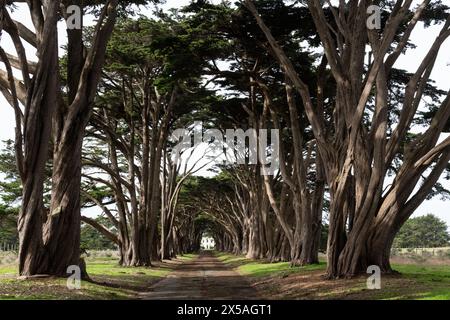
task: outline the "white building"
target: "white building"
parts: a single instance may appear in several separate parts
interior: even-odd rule
[[[201,249],[204,250],[211,250],[215,248],[215,242],[213,238],[211,237],[203,237],[201,241]]]

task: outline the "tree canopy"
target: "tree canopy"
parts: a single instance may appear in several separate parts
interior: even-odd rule
[[[394,242],[394,247],[399,248],[426,248],[445,247],[450,245],[450,235],[446,222],[431,214],[427,214],[429,215],[409,219],[401,228]]]

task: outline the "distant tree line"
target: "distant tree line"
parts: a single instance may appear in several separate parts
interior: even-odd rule
[[[409,219],[400,230],[399,234],[395,238],[393,246],[396,248],[433,248],[450,246],[450,236],[447,224],[443,221],[434,215],[428,214],[429,215]]]

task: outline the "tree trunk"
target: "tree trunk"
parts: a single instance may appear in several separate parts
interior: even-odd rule
[[[252,217],[250,218],[249,233],[249,239],[248,250],[246,256],[247,258],[252,259],[257,259],[261,258],[260,235],[260,230],[259,215],[260,213],[255,208],[252,212]]]
[[[67,267],[73,265],[79,265],[80,261],[80,225],[81,221],[80,206],[81,166],[81,148],[83,132],[74,132],[77,136],[66,136],[63,143],[60,144],[55,152],[53,162],[52,195],[50,213],[47,219],[44,229],[44,239],[45,257],[41,263],[41,270],[53,275],[58,275],[62,276],[67,275]]]
[[[18,220],[18,229],[20,246],[19,251],[19,274],[28,276],[47,272],[41,268],[42,256],[44,252],[42,235],[43,229],[43,222],[47,213],[44,207],[43,196],[45,173],[45,165],[48,158],[51,130],[52,116],[57,105],[58,79],[58,47],[56,27],[57,19],[57,11],[59,7],[59,1],[52,1],[46,9],[46,19],[42,26],[42,30],[38,30],[43,38],[39,38],[38,53],[39,60],[30,90],[28,91],[27,104],[25,109],[24,138],[24,174],[22,179],[23,189],[22,204]]]

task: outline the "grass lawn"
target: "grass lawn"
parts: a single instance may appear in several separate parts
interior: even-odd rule
[[[417,284],[420,289],[415,292],[410,292],[403,296],[397,298],[401,298],[405,297],[423,300],[450,300],[450,264],[446,266],[435,266],[413,265],[393,265],[394,269],[400,272],[403,278],[407,279]]]
[[[305,271],[325,270],[326,264],[323,260],[319,264],[299,267],[298,266],[292,267],[289,262],[280,262],[272,263],[264,261],[250,260],[242,256],[236,256],[225,253],[216,253],[217,257],[223,262],[235,268],[241,274],[253,277],[282,276]]]
[[[263,295],[276,299],[387,299],[450,300],[450,265],[442,265],[438,266],[430,265],[392,265],[401,275],[382,276],[382,290],[369,290],[366,285],[367,277],[360,277],[348,280],[325,280],[324,275],[326,267],[325,261],[315,265],[300,267],[291,267],[289,262],[271,263],[246,259],[245,257],[221,253],[215,253],[218,258],[241,274],[247,276],[255,287],[263,292]]]
[[[194,259],[198,257],[198,254],[183,254],[185,255],[181,255],[177,257],[178,260],[183,261],[189,261]]]
[[[118,265],[118,259],[111,257],[98,257],[86,259],[87,271],[93,282],[82,281],[81,290],[69,290],[67,287],[67,280],[59,278],[50,278],[26,280],[21,280],[17,279],[17,267],[13,265],[4,266],[0,266],[0,300],[50,300],[55,299],[59,300],[72,299],[78,300],[93,299],[104,300],[115,299],[134,299],[139,298],[139,293],[146,292],[151,285],[168,275],[179,262],[196,258],[196,255],[186,255],[174,261],[166,263],[155,263],[154,267],[150,268],[140,267],[122,267]]]

